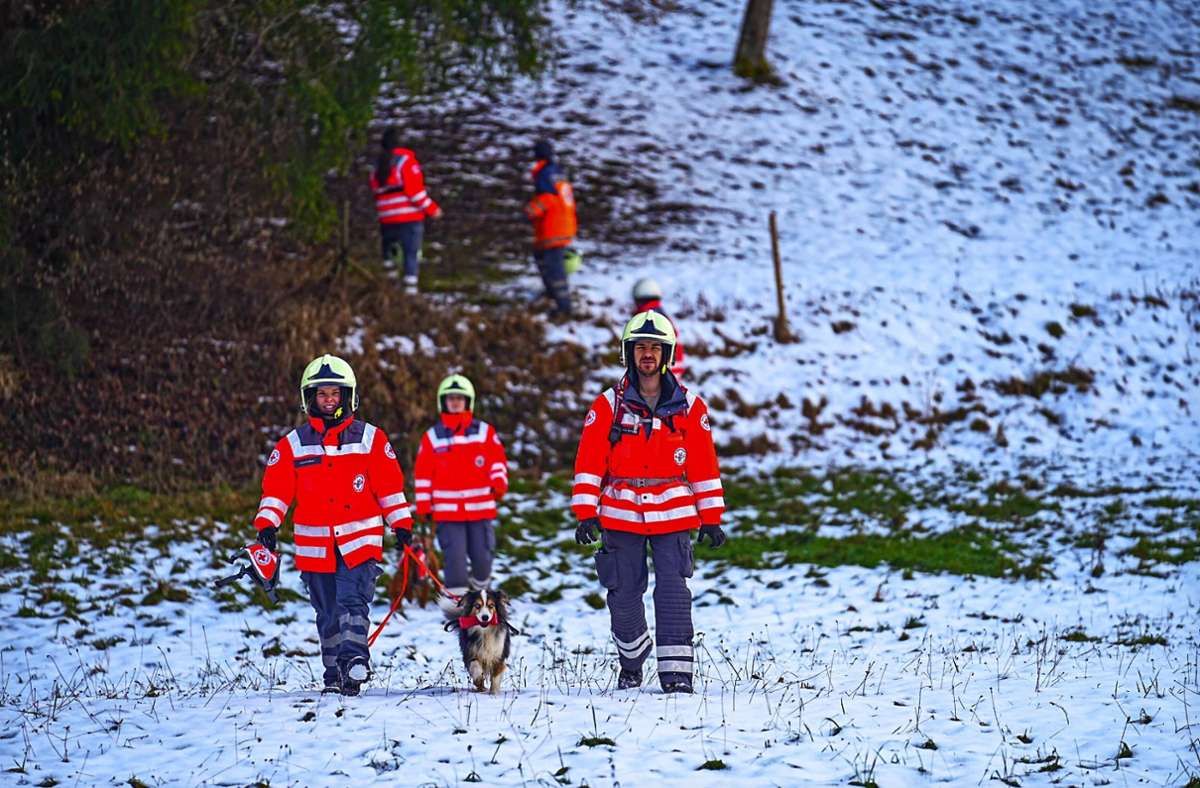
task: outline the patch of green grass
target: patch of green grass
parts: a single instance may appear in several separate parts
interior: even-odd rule
[[[179,587],[165,581],[161,581],[142,598],[141,605],[146,606],[156,605],[165,602],[188,602],[191,598],[191,594],[184,588]]]
[[[530,583],[523,575],[513,575],[501,582],[498,586],[500,590],[513,599],[519,598],[529,593],[533,589]]]
[[[1076,629],[1062,636],[1062,640],[1075,643],[1084,642],[1098,642],[1100,638],[1088,635],[1083,629]]]
[[[1164,636],[1157,634],[1144,633],[1140,635],[1123,637],[1113,641],[1114,645],[1131,647],[1159,645],[1160,646],[1168,646],[1168,641]]]
[[[816,475],[804,469],[782,468],[765,477],[733,476],[724,481],[724,495],[728,509],[754,508],[757,513],[754,522],[758,525],[819,525],[823,510],[828,508],[845,515],[857,514],[884,519],[898,525],[904,522],[907,510],[918,501],[912,493],[902,488],[891,475],[878,471],[852,468],[835,470],[825,475]],[[803,499],[814,499],[810,504]]]
[[[717,759],[711,759],[700,765],[697,770],[723,770],[728,769],[728,767],[723,760]]]
[[[719,550],[699,546],[697,553],[706,559],[748,568],[762,568],[779,565],[806,563],[828,566],[854,565],[870,567],[886,564],[897,569],[999,577],[1014,575],[1020,567],[1009,546],[990,532],[977,526],[966,526],[943,533],[921,537],[905,532],[887,535],[861,534],[839,538],[819,536],[807,531],[769,535],[741,534],[730,540]]]
[[[602,609],[606,606],[606,600],[599,592],[591,592],[584,596],[584,602],[590,607],[597,610]]]
[[[986,491],[987,497],[985,501],[963,501],[945,500],[945,506],[949,511],[960,512],[983,519],[999,522],[1016,522],[1033,516],[1043,511],[1061,511],[1061,507],[1057,502],[1044,500],[1030,496],[1024,490],[1016,489],[1003,483],[989,487]]]
[[[1200,539],[1167,538],[1151,539],[1143,536],[1131,547],[1125,550],[1120,554],[1134,557],[1145,563],[1162,563],[1180,565],[1200,559]]]
[[[604,745],[616,747],[616,742],[612,739],[605,736],[585,736],[580,739],[576,746],[581,746],[594,747]]]

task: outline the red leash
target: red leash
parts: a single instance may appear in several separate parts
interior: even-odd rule
[[[402,574],[402,580],[400,590],[392,601],[388,612],[380,623],[370,635],[367,644],[369,648],[374,643],[392,616],[399,607],[408,589],[409,579],[409,565],[410,560],[415,564],[417,577],[428,577],[439,591],[457,603],[461,601],[461,597],[450,593],[443,584],[429,569],[423,557],[423,553],[419,553],[410,546],[406,545],[400,567]]]

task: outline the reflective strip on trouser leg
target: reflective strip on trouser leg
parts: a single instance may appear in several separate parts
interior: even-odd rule
[[[355,658],[369,659],[367,641],[370,624],[369,617],[369,606],[374,594],[374,583],[380,571],[375,560],[369,560],[353,568],[348,568],[339,553],[337,560],[337,568],[333,576],[336,594],[337,623],[342,639],[337,651],[337,663],[343,667]]]
[[[326,683],[336,681],[338,677],[337,661],[338,651],[343,640],[338,620],[336,600],[335,575],[331,573],[302,572],[301,578],[309,593],[310,602],[316,614],[316,623],[324,673],[323,677]]]
[[[604,546],[616,562],[618,581],[616,587],[608,589],[607,600],[610,613],[612,634],[622,669],[639,670],[651,650],[651,642],[646,621],[643,597],[648,585],[648,570],[646,560],[646,536],[606,529],[603,533]]]
[[[692,610],[692,598],[686,580],[692,573],[692,548],[689,534],[687,531],[650,537],[655,569],[655,585],[654,596],[657,646],[656,650],[658,674],[671,673],[692,674],[694,658],[692,646],[693,635]]]

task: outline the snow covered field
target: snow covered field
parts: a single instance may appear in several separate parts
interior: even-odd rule
[[[823,484],[790,503],[752,500],[729,513],[734,541],[811,528],[826,538],[945,534],[973,524],[1007,544],[1004,556],[1030,572],[1003,577],[812,564],[769,555],[753,568],[703,559],[693,582],[700,661],[696,696],[665,698],[652,687],[618,694],[606,614],[587,598],[599,590],[585,555],[538,531],[518,541],[536,557],[499,556],[498,579],[526,578],[531,588],[513,604],[521,636],[502,697],[474,695],[435,610],[415,610],[390,625],[375,648],[377,682],[359,699],[316,694],[319,660],[308,602],[293,595],[271,612],[207,589],[231,540],[224,527],[164,522],[151,540],[93,544],[39,576],[21,560],[0,574],[0,782],[19,784],[543,784],[992,784],[1186,784],[1200,776],[1200,482],[1197,478],[1200,330],[1200,104],[1200,12],[1189,2],[776,3],[770,55],[783,84],[749,88],[728,73],[741,2],[666,3],[639,16],[599,0],[553,7],[565,55],[554,83],[518,86],[486,112],[499,123],[555,137],[582,199],[622,185],[604,182],[618,160],[656,184],[613,207],[629,220],[629,243],[583,235],[587,266],[572,282],[593,318],[554,330],[557,338],[608,348],[636,277],[654,274],[689,345],[688,381],[712,404],[725,466],[753,479],[776,468],[870,468],[913,493],[902,523]],[[778,346],[769,335],[775,307],[766,214],[778,212],[790,319],[802,342]],[[519,517],[565,509],[561,491],[513,496],[502,518],[515,531]],[[0,547],[18,558],[35,550],[33,538],[11,534]],[[115,567],[110,575],[81,568],[92,560]],[[301,589],[288,558],[284,586]]]
[[[791,784],[877,780],[881,785],[938,782],[1180,784],[1197,771],[1194,729],[1200,680],[1200,565],[1189,563],[1163,577],[1127,574],[1095,580],[1062,560],[1055,582],[1030,582],[845,567],[824,570],[795,566],[750,571],[703,564],[695,582],[699,664],[696,696],[667,698],[650,685],[639,692],[614,692],[615,658],[604,612],[592,610],[582,598],[596,589],[585,558],[548,549],[538,563],[546,572],[523,570],[535,592],[514,607],[522,631],[501,698],[470,693],[453,638],[441,633],[439,612],[415,609],[390,624],[375,649],[377,682],[355,700],[317,694],[319,658],[307,603],[294,597],[278,610],[221,611],[211,593],[195,590],[189,602],[124,608],[120,595],[161,582],[178,589],[212,580],[211,543],[202,537],[172,546],[149,570],[139,564],[88,589],[64,579],[58,590],[93,599],[76,621],[21,617],[21,590],[0,596],[7,646],[0,654],[0,759],[11,781],[36,785],[141,781],[133,784],[330,784],[345,780],[458,785],[478,779],[491,784],[643,784],[646,780]],[[532,601],[546,589],[559,589],[561,599]],[[284,585],[300,588],[293,572]]]

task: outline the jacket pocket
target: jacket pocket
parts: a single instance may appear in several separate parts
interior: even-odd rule
[[[619,574],[616,555],[603,547],[595,552],[594,557],[597,575],[602,586],[610,590],[617,590],[619,583]]]

